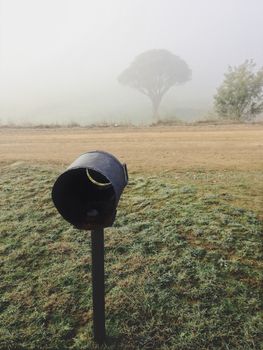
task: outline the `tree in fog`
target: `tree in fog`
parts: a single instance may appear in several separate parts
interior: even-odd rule
[[[217,93],[214,97],[214,103],[216,112],[223,118],[232,119],[239,121],[243,121],[252,119],[259,113],[263,112],[263,67],[255,73],[255,63],[251,60],[246,60],[244,63],[237,67],[229,67],[222,85],[218,88]]]
[[[122,72],[118,79],[120,83],[136,89],[146,96],[151,100],[153,108],[153,116],[155,121],[158,121],[159,117],[159,108],[162,98],[169,89],[176,84],[181,84],[191,79],[191,71],[184,60],[166,50],[158,49],[153,49],[145,52],[136,57],[127,69]]]

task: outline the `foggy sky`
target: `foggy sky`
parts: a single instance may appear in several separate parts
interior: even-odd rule
[[[134,90],[120,85],[117,81],[118,75],[129,65],[136,55],[150,49],[166,49],[184,59],[192,70],[192,80],[183,85],[172,88],[164,98],[161,107],[161,115],[165,117],[175,115],[180,117],[192,110],[202,114],[211,109],[216,88],[222,81],[228,65],[239,65],[246,59],[253,58],[259,67],[263,65],[262,24],[263,1],[256,0],[105,0],[0,0],[0,122],[28,122],[41,123],[45,122],[60,123],[74,121],[87,124],[96,121],[128,121],[136,123],[151,120],[151,105],[147,98]]]

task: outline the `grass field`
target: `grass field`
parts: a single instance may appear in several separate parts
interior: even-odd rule
[[[263,127],[235,126],[232,131],[210,127],[169,130],[142,130],[142,153],[138,154],[140,130],[105,131],[69,130],[68,145],[63,144],[67,139],[66,130],[0,130],[0,151],[2,159],[0,170],[0,229],[1,235],[0,294],[0,350],[53,349],[97,349],[92,339],[90,234],[75,229],[62,220],[52,205],[50,194],[53,183],[66,162],[70,162],[81,152],[96,148],[108,150],[127,161],[130,171],[130,182],[122,197],[114,227],[105,230],[106,310],[107,343],[104,349],[262,349],[263,339],[262,285],[263,183],[262,163]],[[160,157],[165,145],[176,153]],[[180,148],[183,162],[175,156]],[[215,154],[225,156],[220,160],[216,163]],[[153,158],[153,149],[160,159]],[[91,140],[95,140],[95,147],[91,147]],[[59,153],[52,154],[57,146]]]

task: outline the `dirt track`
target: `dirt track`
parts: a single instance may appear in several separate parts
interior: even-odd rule
[[[0,128],[0,158],[2,162],[33,161],[49,163],[63,163],[68,164],[80,154],[90,150],[99,149],[111,152],[128,164],[130,171],[160,171],[197,169],[216,170],[263,170],[263,125],[230,125],[226,126],[191,126],[135,128],[102,128],[86,129],[82,128],[34,129],[16,129]]]

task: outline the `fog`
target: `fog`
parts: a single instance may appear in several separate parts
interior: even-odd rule
[[[259,0],[184,0],[113,0],[109,1],[73,0],[0,0],[0,123],[65,123],[76,122],[84,124],[99,122],[116,122],[147,123],[151,121],[152,110],[150,100],[135,90],[120,85],[117,80],[118,75],[129,65],[138,54],[151,49],[166,49],[184,59],[192,71],[192,80],[182,85],[173,87],[165,96],[161,105],[160,113],[163,118],[174,117],[185,119],[200,118],[212,110],[213,96],[229,65],[238,65],[251,58],[260,66],[263,64],[262,25],[263,2]]]

